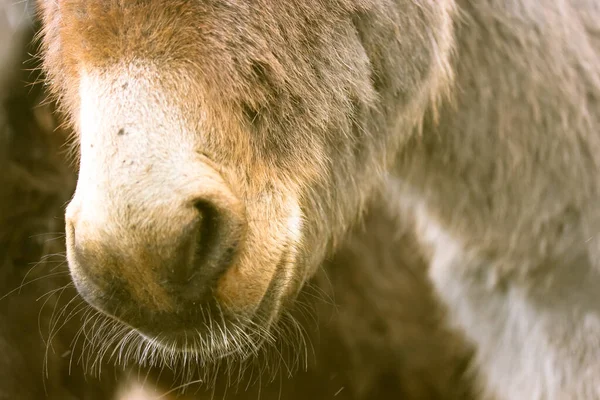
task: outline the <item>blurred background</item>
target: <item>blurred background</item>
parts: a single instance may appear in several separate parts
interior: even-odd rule
[[[347,245],[325,267],[301,298],[299,303],[309,309],[310,318],[304,320],[307,339],[312,343],[307,370],[299,370],[291,379],[284,369],[272,383],[249,378],[250,384],[227,390],[226,377],[216,376],[216,389],[194,384],[185,387],[186,395],[178,396],[176,370],[113,367],[112,360],[89,366],[91,358],[81,357],[86,351],[85,331],[80,330],[86,307],[71,284],[64,254],[63,212],[75,186],[76,168],[68,158],[68,131],[56,110],[56,106],[45,91],[34,38],[39,27],[33,1],[0,0],[0,400],[77,399],[118,399],[125,400],[226,398],[231,399],[468,399],[472,396],[467,372],[471,349],[457,335],[445,326],[443,313],[425,278],[426,266],[407,235],[396,235],[397,228],[377,209],[350,238]],[[379,287],[383,279],[370,279],[373,273],[386,274],[387,287]]]

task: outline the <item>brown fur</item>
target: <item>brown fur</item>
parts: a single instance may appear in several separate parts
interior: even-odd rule
[[[98,372],[95,356],[85,351],[86,341],[74,335],[80,330],[83,316],[90,314],[69,286],[62,255],[62,206],[74,187],[73,173],[65,164],[62,152],[65,131],[56,128],[56,121],[51,115],[53,104],[39,105],[47,100],[39,82],[31,86],[23,82],[39,80],[37,75],[21,70],[21,76],[9,83],[4,110],[10,118],[1,135],[3,152],[0,161],[5,173],[0,178],[3,190],[0,199],[0,254],[5,262],[1,265],[0,306],[0,399],[104,399],[111,398],[131,400],[132,393],[127,383],[137,376],[148,388],[155,379],[165,393],[182,380],[157,368],[149,378],[146,371],[124,373],[111,367],[112,359],[102,364],[102,380],[81,374],[86,371]],[[398,232],[398,228],[382,210],[372,210],[363,227],[358,227],[334,259],[327,262],[327,275],[319,274],[301,294],[295,313],[307,332],[309,370],[300,369],[291,378],[283,367],[277,379],[270,383],[266,377],[246,390],[241,386],[237,395],[232,388],[227,391],[227,375],[221,376],[219,390],[227,392],[227,398],[256,399],[260,395],[262,399],[304,399],[309,398],[367,399],[399,396],[411,399],[464,399],[465,387],[462,374],[469,352],[443,327],[440,311],[425,281],[423,262],[409,237]],[[187,387],[190,398],[207,398],[212,395],[203,388],[194,397],[195,387]],[[53,334],[53,347],[47,348],[43,340]],[[377,266],[378,274],[369,273],[369,265]],[[111,377],[119,376],[118,391]],[[393,304],[404,304],[401,308],[388,308]],[[142,396],[159,395],[150,391]],[[175,392],[164,398],[176,397]]]
[[[82,151],[100,156],[106,176],[80,174],[80,187],[67,213],[67,235],[73,255],[70,263],[79,288],[101,303],[117,295],[143,305],[144,314],[157,306],[149,299],[164,296],[156,286],[134,282],[159,281],[166,266],[157,260],[175,259],[174,255],[141,259],[134,249],[145,248],[157,253],[178,238],[177,228],[189,219],[183,209],[157,208],[139,191],[123,192],[121,157],[135,160],[139,148],[130,134],[115,139],[125,141],[112,159],[107,146],[117,145],[112,136],[124,125],[147,130],[136,122],[151,121],[150,116],[133,116],[129,111],[139,106],[146,93],[161,94],[137,111],[175,103],[175,112],[162,114],[146,128],[169,125],[173,143],[185,143],[186,150],[204,154],[214,163],[223,181],[219,185],[234,190],[246,210],[234,216],[247,231],[233,262],[216,286],[216,296],[227,309],[253,313],[273,281],[284,281],[265,311],[268,320],[314,271],[328,251],[354,223],[380,179],[402,137],[376,134],[390,126],[411,128],[432,97],[437,97],[448,79],[450,6],[406,2],[403,7],[367,2],[297,3],[291,8],[267,2],[250,7],[225,7],[226,3],[154,2],[133,3],[60,1],[42,3],[45,25],[45,63],[53,83],[76,125],[84,123],[77,114],[79,106],[78,83],[87,72],[117,79],[109,82],[105,94],[125,91],[107,126],[94,123],[90,128],[104,131],[84,137]],[[396,37],[398,25],[404,25],[403,40],[394,41],[396,58],[375,59],[383,50],[370,41],[378,36]],[[371,79],[386,79],[387,71],[369,71],[380,62],[392,63],[385,67],[407,73],[378,89]],[[159,144],[168,137],[150,139],[147,156],[168,159],[178,154]],[[105,199],[95,198],[107,209],[91,212],[83,182],[90,182]],[[138,309],[127,300],[111,311],[129,320]],[[394,105],[404,104],[400,116],[380,108],[380,100],[387,95]],[[152,185],[161,178],[141,174],[149,170],[133,165],[130,172]],[[358,25],[369,18],[377,18],[383,24],[373,32]],[[288,225],[290,217],[302,222],[298,237],[292,236],[297,229]],[[220,25],[219,21],[230,21],[240,27],[237,31]],[[81,244],[81,262],[75,261],[75,241]],[[87,222],[98,215],[112,219],[104,222]],[[153,173],[162,174],[166,169],[153,163]],[[207,178],[203,177],[187,185],[202,185]],[[162,214],[168,214],[171,225],[165,226]],[[399,56],[406,52],[415,55],[409,60]],[[81,85],[96,84],[92,76]],[[126,204],[134,204],[139,210],[132,212]],[[119,278],[124,289],[113,288]],[[90,112],[103,108],[90,104]],[[91,286],[86,274],[95,275]],[[117,78],[124,71],[133,76]],[[174,189],[165,191],[164,196],[171,196]],[[181,314],[191,309],[182,305]],[[190,134],[201,130],[207,135]],[[176,201],[165,198],[165,205]]]
[[[45,65],[53,88],[78,131],[81,159],[78,187],[67,213],[69,264],[79,290],[95,306],[155,338],[168,326],[197,329],[212,323],[188,352],[178,353],[214,362],[226,355],[244,358],[260,340],[243,336],[239,329],[267,338],[326,256],[344,246],[346,234],[364,211],[388,207],[390,213],[414,223],[418,243],[430,265],[429,278],[456,324],[476,346],[476,365],[483,396],[526,399],[600,398],[597,380],[600,327],[598,263],[598,175],[600,70],[599,11],[594,0],[564,0],[542,5],[537,1],[406,0],[266,1],[98,1],[60,0],[42,2]],[[169,283],[183,252],[178,246],[191,236],[180,231],[195,215],[189,204],[194,195],[209,200],[224,216],[224,230],[245,233],[232,243],[224,234],[217,241],[234,249],[224,272],[196,282],[195,290]],[[168,357],[170,343],[184,346],[172,331],[162,345],[146,342],[148,351]],[[206,167],[219,179],[202,190]],[[165,295],[170,306],[157,315],[156,299]]]
[[[309,368],[299,370],[292,378],[284,374],[273,382],[263,381],[235,394],[233,389],[225,389],[227,376],[221,377],[221,390],[227,399],[257,399],[284,399],[328,398],[334,395],[338,399],[366,399],[399,396],[409,399],[465,399],[466,382],[463,375],[469,353],[462,343],[444,328],[442,315],[425,281],[423,262],[408,236],[399,233],[383,210],[374,210],[362,226],[357,228],[345,246],[326,266],[327,275],[319,274],[301,296],[299,304],[310,309],[314,316],[301,315],[310,345]],[[57,154],[62,138],[59,132],[50,133],[55,126],[40,122],[53,120],[48,114],[50,107],[29,104],[43,96],[37,84],[34,91],[24,87],[10,97],[11,128],[19,139],[5,143],[12,157],[2,161],[20,174],[4,174],[1,211],[19,213],[2,222],[5,262],[0,271],[3,275],[0,297],[25,282],[23,289],[0,300],[0,347],[4,356],[0,365],[0,398],[13,399],[104,399],[131,400],[130,396],[140,393],[127,386],[128,379],[140,376],[134,370],[125,375],[118,371],[119,381],[118,390],[110,378],[115,372],[107,364],[101,381],[80,375],[87,366],[78,364],[81,347],[69,348],[82,321],[78,318],[64,319],[79,309],[79,301],[66,305],[74,294],[69,287],[42,304],[35,299],[61,287],[69,280],[45,275],[63,271],[60,254],[47,259],[47,253],[63,252],[60,240],[61,220],[56,217],[72,185],[72,177]],[[157,370],[148,379],[143,371],[140,379],[148,388],[155,379],[160,390],[144,392],[144,396],[158,396],[178,385],[179,379]],[[212,394],[194,386],[186,389],[190,398],[207,399]],[[41,340],[51,333],[58,333],[49,352]],[[18,162],[14,159],[28,158],[30,153],[38,153],[40,159]],[[380,273],[374,274],[366,266],[376,266]],[[49,377],[44,379],[43,370],[48,365]],[[32,193],[24,204],[23,192]],[[47,186],[42,182],[48,179],[55,184]],[[37,263],[42,254],[46,254],[42,263]],[[36,124],[25,126],[25,120]],[[58,332],[55,323],[62,327]]]

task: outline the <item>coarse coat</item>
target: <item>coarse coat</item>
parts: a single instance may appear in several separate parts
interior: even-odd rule
[[[564,0],[542,3],[536,0],[437,0],[233,1],[120,1],[42,0],[44,26],[44,58],[50,81],[78,132],[80,167],[78,186],[67,213],[68,261],[78,288],[92,304],[156,338],[161,324],[152,316],[158,313],[168,325],[197,326],[198,321],[220,323],[198,311],[194,301],[158,283],[170,280],[171,261],[180,256],[179,240],[192,217],[191,208],[180,205],[195,195],[219,206],[236,241],[230,267],[215,278],[202,276],[202,289],[224,314],[225,340],[210,330],[199,336],[189,352],[207,360],[243,353],[256,342],[236,330],[250,329],[254,316],[260,315],[258,334],[264,335],[329,253],[334,252],[363,212],[384,205],[401,220],[409,219],[430,264],[429,277],[455,324],[476,347],[475,364],[482,395],[497,399],[599,399],[600,279],[598,275],[599,176],[600,9],[594,0]]]

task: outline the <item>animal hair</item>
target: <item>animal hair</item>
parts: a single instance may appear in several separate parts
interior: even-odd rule
[[[599,209],[600,43],[598,39],[600,11],[595,0],[562,0],[544,3],[534,0],[431,0],[239,1],[100,1],[62,0],[42,2],[44,64],[52,87],[77,130],[81,153],[80,181],[71,209],[91,207],[104,219],[101,227],[87,230],[91,263],[71,266],[83,287],[93,281],[115,285],[121,275],[130,291],[127,301],[149,309],[175,307],[157,284],[161,269],[113,262],[113,255],[171,235],[175,216],[166,223],[155,198],[171,196],[172,166],[180,167],[174,156],[200,153],[216,165],[223,187],[229,187],[244,211],[244,246],[234,260],[241,274],[226,271],[216,290],[228,309],[242,310],[266,297],[273,302],[269,323],[288,309],[302,286],[346,243],[351,230],[370,209],[386,208],[396,221],[407,220],[429,266],[428,275],[453,324],[475,348],[473,367],[482,396],[498,399],[592,399],[600,397],[598,385],[600,318],[598,290]],[[121,154],[135,161],[117,169]],[[133,134],[114,136],[126,124]],[[146,176],[139,165],[153,166]],[[282,270],[273,258],[285,259]],[[137,287],[133,276],[146,284]],[[133,202],[139,209],[126,211]]]

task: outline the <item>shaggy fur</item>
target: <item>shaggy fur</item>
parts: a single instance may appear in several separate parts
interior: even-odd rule
[[[160,368],[150,371],[114,370],[109,354],[103,353],[106,362],[100,363],[89,347],[99,318],[78,297],[69,283],[63,258],[63,233],[62,207],[74,188],[73,171],[65,165],[63,154],[64,129],[56,129],[57,122],[51,115],[54,104],[47,100],[37,72],[29,72],[34,64],[27,60],[25,71],[14,74],[7,62],[7,74],[2,111],[8,118],[2,128],[0,162],[2,168],[0,204],[0,321],[0,399],[111,399],[126,400],[155,398],[202,399],[215,398],[240,399],[303,399],[310,398],[363,399],[398,397],[409,399],[465,399],[469,384],[463,373],[471,351],[443,325],[442,312],[425,281],[423,262],[410,237],[398,231],[398,225],[381,209],[372,209],[363,225],[357,227],[336,255],[302,292],[292,312],[305,333],[305,347],[292,347],[290,357],[273,359],[277,374],[272,382],[269,376],[247,375],[236,388],[229,388],[228,375],[221,373],[214,388],[189,384],[195,377],[183,381],[184,385],[177,390],[183,378]],[[12,56],[12,68],[17,72],[19,63],[35,50],[30,46]],[[29,26],[24,33],[24,43],[31,34]],[[378,274],[371,273],[369,266],[377,267]],[[184,389],[190,396],[177,396]],[[52,346],[46,342],[51,335]],[[84,377],[82,372],[93,372]],[[295,372],[291,377],[288,368]]]
[[[429,277],[456,325],[476,347],[475,368],[483,396],[498,399],[593,399],[599,397],[600,278],[598,274],[598,145],[600,78],[599,8],[594,0],[563,0],[542,4],[536,0],[400,0],[270,1],[50,0],[41,2],[44,25],[44,60],[51,84],[78,132],[80,167],[77,190],[67,214],[69,264],[78,289],[91,304],[146,334],[141,359],[176,356],[206,362],[246,357],[266,342],[302,287],[332,251],[338,250],[360,215],[368,209],[387,208],[391,214],[414,223],[417,240],[430,266]],[[188,241],[196,237],[198,216],[210,220],[215,213],[222,216],[222,231],[200,238],[198,243],[227,249],[223,270],[189,255]],[[200,329],[190,345],[176,335],[185,329]],[[211,206],[193,210],[192,199]],[[198,276],[185,268],[199,268]]]
[[[247,387],[228,388],[227,375],[221,375],[217,389],[192,385],[182,387],[190,396],[176,396],[181,379],[165,371],[115,371],[108,359],[102,366],[102,380],[90,375],[82,376],[82,372],[98,369],[91,366],[95,358],[80,346],[86,343],[75,334],[81,329],[82,315],[90,314],[68,285],[62,255],[62,219],[57,217],[73,186],[72,173],[66,169],[58,153],[64,139],[61,130],[51,133],[55,126],[50,115],[51,105],[41,106],[38,99],[45,98],[38,85],[23,87],[20,82],[33,78],[24,76],[12,84],[6,110],[11,117],[2,136],[4,152],[1,162],[7,169],[1,180],[3,191],[0,200],[3,263],[0,269],[0,346],[3,356],[0,362],[0,399],[88,399],[145,400],[171,393],[163,399],[197,399],[220,398],[249,400],[288,399],[325,398],[350,399],[396,398],[411,399],[467,399],[468,384],[464,371],[471,351],[444,326],[443,315],[425,280],[425,268],[410,236],[401,232],[384,210],[373,210],[363,224],[357,228],[336,255],[304,290],[297,302],[296,314],[306,332],[307,348],[297,350],[307,352],[308,369],[301,368],[291,377],[283,366],[272,383],[266,378]],[[47,335],[53,335],[53,347],[46,347]],[[378,272],[374,275],[368,266],[375,266]],[[250,383],[258,377],[245,377]],[[118,386],[111,378],[118,375]],[[289,358],[289,367],[296,367]]]

